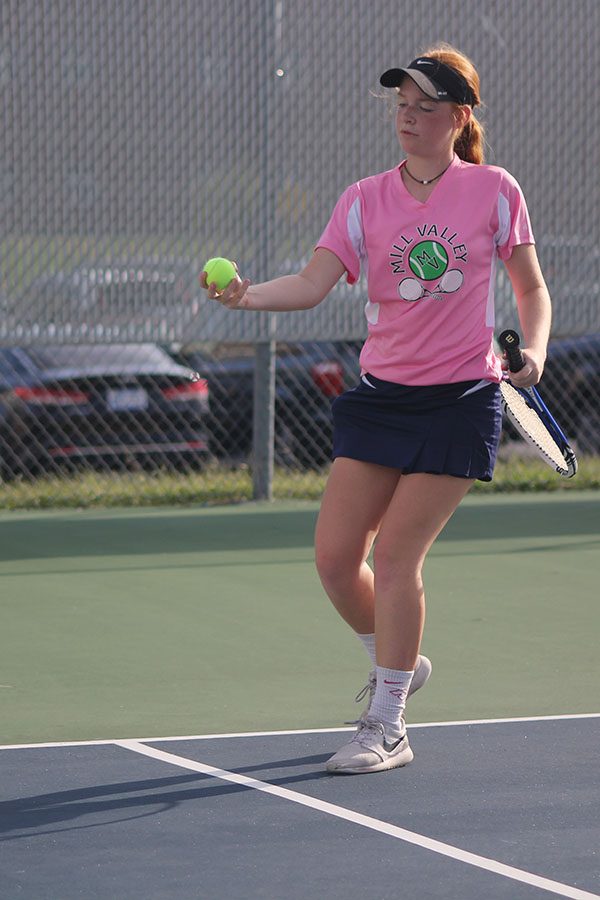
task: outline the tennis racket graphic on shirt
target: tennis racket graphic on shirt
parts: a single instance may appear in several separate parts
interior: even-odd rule
[[[425,296],[433,296],[440,300],[440,295],[456,292],[461,286],[464,279],[463,273],[457,269],[450,269],[445,272],[438,285],[431,290],[424,287],[417,279],[410,277],[403,279],[399,286],[399,292],[401,297],[405,300],[414,302]]]
[[[503,411],[508,419],[529,444],[535,448],[544,461],[563,477],[573,477],[577,471],[577,460],[575,454],[562,430],[548,409],[535,387],[520,388],[505,380],[500,384]],[[520,347],[520,337],[514,330],[506,330],[501,333],[498,339],[499,344],[506,354],[510,372],[518,372],[525,364]]]

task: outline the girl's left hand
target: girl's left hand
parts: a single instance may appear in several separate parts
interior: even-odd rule
[[[510,380],[515,386],[525,388],[533,386],[539,383],[542,375],[545,361],[545,357],[529,348],[522,348],[522,352],[525,362],[525,366],[518,372],[510,372],[508,366],[508,361],[505,356],[502,359],[502,368],[509,376]]]

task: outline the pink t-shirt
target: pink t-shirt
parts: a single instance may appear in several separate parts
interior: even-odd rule
[[[402,180],[399,167],[364,179],[348,187],[337,202],[330,220],[317,245],[335,253],[346,268],[348,283],[355,283],[362,270],[367,279],[368,299],[365,310],[369,334],[360,356],[361,369],[387,381],[408,385],[442,384],[474,379],[501,380],[501,366],[493,348],[495,271],[497,258],[508,259],[516,245],[534,243],[527,207],[519,185],[511,175],[500,167],[467,163],[456,157],[424,203],[412,197]]]

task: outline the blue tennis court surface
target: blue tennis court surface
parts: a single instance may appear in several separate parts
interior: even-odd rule
[[[408,728],[416,760],[406,768],[367,776],[343,777],[325,774],[323,763],[347,737],[347,729],[2,747],[4,798],[0,806],[2,874],[0,897],[45,900],[80,898],[182,898],[339,898],[344,900],[400,897],[514,900],[548,897],[599,897],[599,775],[600,715],[417,725]]]

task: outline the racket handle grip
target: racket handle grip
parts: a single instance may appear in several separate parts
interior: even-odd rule
[[[505,330],[499,335],[498,342],[501,348],[505,352],[508,362],[510,372],[518,372],[524,367],[525,361],[522,353],[520,349],[520,338],[518,333],[513,330]]]

